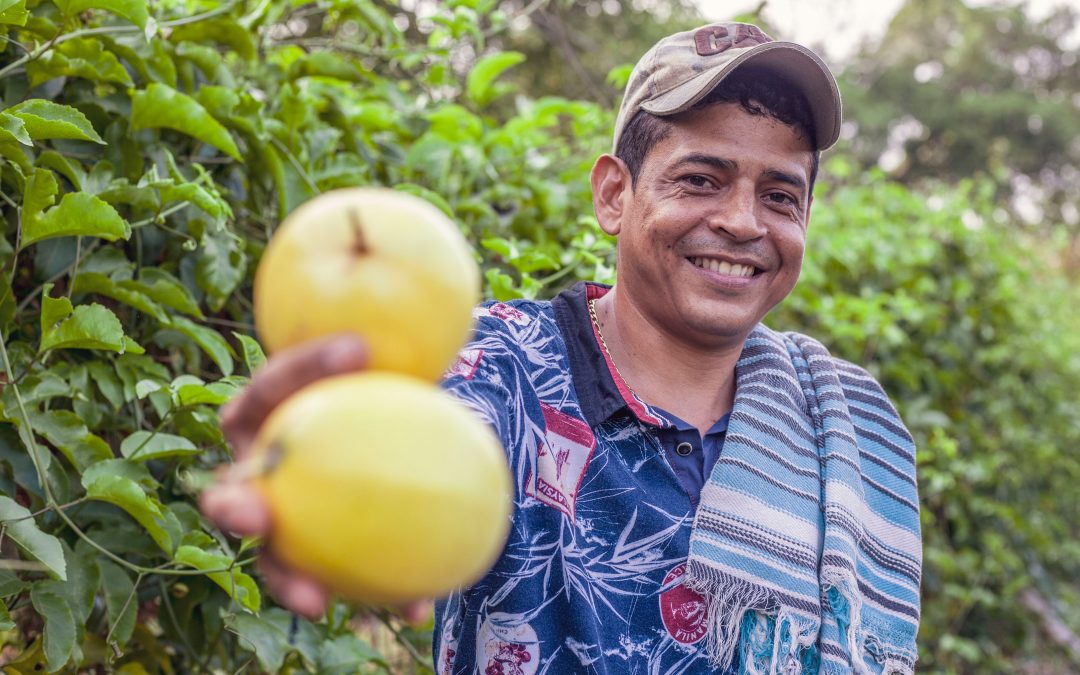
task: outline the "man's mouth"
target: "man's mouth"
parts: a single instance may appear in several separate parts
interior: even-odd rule
[[[749,265],[736,263],[732,263],[712,258],[700,257],[689,257],[688,260],[697,267],[709,270],[725,276],[746,277],[752,277],[757,271],[756,267]]]

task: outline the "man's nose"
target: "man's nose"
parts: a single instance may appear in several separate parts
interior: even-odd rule
[[[765,228],[758,215],[757,208],[757,199],[754,189],[735,189],[729,193],[728,198],[719,202],[715,211],[709,219],[709,227],[723,234],[738,242],[749,241],[762,237],[765,233]]]

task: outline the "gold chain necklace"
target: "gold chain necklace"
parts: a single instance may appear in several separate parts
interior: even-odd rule
[[[596,313],[595,306],[596,298],[588,300],[588,305],[591,318],[594,324],[603,350],[619,377],[630,391],[633,393],[633,391],[626,379],[621,373],[610,352],[606,344],[600,324]]]

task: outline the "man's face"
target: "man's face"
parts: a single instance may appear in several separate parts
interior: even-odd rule
[[[650,151],[644,162],[635,188],[622,191],[623,210],[618,220],[618,290],[656,327],[684,339],[710,348],[742,340],[770,309],[790,293],[800,274],[811,201],[809,179],[813,154],[809,142],[792,128],[769,117],[750,115],[739,104],[719,104],[686,113],[675,122],[670,134]]]

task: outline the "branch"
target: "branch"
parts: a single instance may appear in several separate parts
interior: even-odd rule
[[[1050,640],[1065,651],[1067,655],[1074,664],[1080,665],[1080,637],[1067,626],[1048,601],[1033,587],[1028,587],[1019,593],[1018,598],[1019,602],[1039,619],[1042,630]]]

